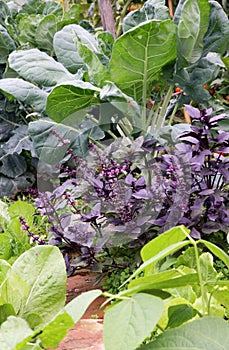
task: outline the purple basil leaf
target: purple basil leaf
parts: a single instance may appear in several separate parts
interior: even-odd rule
[[[191,106],[192,105],[185,105],[186,112],[192,117],[196,119],[200,119],[201,114],[199,109],[196,108]]]
[[[201,238],[201,234],[200,233],[197,229],[193,228],[192,228],[190,233],[191,237],[195,238],[196,239],[200,239]]]

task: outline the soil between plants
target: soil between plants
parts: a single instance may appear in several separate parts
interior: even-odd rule
[[[80,321],[75,325],[73,329],[69,330],[68,334],[62,341],[56,349],[57,350],[104,350],[103,339],[102,339],[104,311],[100,308],[103,303],[106,299],[103,297],[99,297],[90,305]],[[101,274],[96,273],[86,270],[82,270],[73,276],[67,278],[66,299],[66,303],[70,302],[74,298],[81,294],[81,293],[95,289],[102,289],[102,285]]]

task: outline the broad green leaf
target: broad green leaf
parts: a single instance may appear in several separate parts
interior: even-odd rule
[[[9,236],[5,234],[1,233],[0,236],[0,259],[8,260],[10,258],[11,254],[11,240]]]
[[[23,217],[29,225],[32,225],[34,220],[33,217],[34,212],[35,214],[35,209],[33,205],[25,201],[19,200],[18,200],[11,204],[8,209],[11,219],[18,218],[21,216],[23,216]]]
[[[200,58],[202,54],[203,50],[203,40],[208,28],[209,22],[210,10],[210,6],[208,0],[187,0],[184,4],[182,8],[182,12],[178,26],[178,45],[177,49],[178,61],[178,67],[182,68],[188,65],[196,63]]]
[[[147,271],[148,274],[150,274],[151,268],[156,262],[166,257],[167,256],[172,254],[189,244],[191,243],[188,241],[182,241],[184,242],[180,242],[173,244],[166,248],[161,250],[160,252],[148,260],[145,261],[125,282],[126,283],[133,279],[133,278],[139,274],[143,271]]]
[[[41,0],[30,0],[24,1],[26,0],[20,0],[22,1],[21,5],[22,5],[20,12],[20,14],[30,14],[28,15],[37,14],[42,14],[46,3]]]
[[[154,256],[156,255],[166,248],[176,243],[183,241],[187,236],[185,233],[186,231],[188,234],[188,230],[183,226],[176,226],[178,227],[174,227],[167,231],[161,234],[157,237],[152,240],[144,246],[141,250],[141,255],[143,262],[144,262],[150,259]],[[153,265],[151,265],[151,268],[146,270],[146,272],[148,272],[153,269]]]
[[[208,30],[204,38],[204,46],[203,55],[207,55],[207,53],[212,52],[216,52],[223,55],[228,48],[229,42],[229,23],[227,14],[225,13],[223,9],[217,1],[213,1],[209,1],[211,10],[210,14],[210,18]]]
[[[81,294],[81,295],[75,298],[66,305],[64,309],[70,315],[74,322],[74,323],[78,322],[85,312],[90,304],[103,293],[102,292],[101,290],[93,290]]]
[[[66,26],[55,34],[53,43],[55,51],[58,61],[62,63],[71,73],[76,73],[78,69],[83,66],[83,61],[78,52],[74,40],[77,35],[85,46],[86,45],[90,50],[99,53],[98,44],[94,36],[87,31],[79,25],[72,24]]]
[[[51,57],[45,53],[40,51],[37,49],[32,49],[28,50],[21,50],[12,52],[9,56],[9,63],[10,67],[16,71],[20,76],[27,80],[37,83],[38,85],[50,87],[62,82],[67,81],[74,80],[75,78],[62,64],[56,61]]]
[[[174,305],[169,307],[168,310],[168,316],[169,320],[167,326],[167,328],[172,328],[177,327],[191,319],[196,316],[197,312],[196,310],[189,305],[185,304],[182,304],[178,305]]]
[[[53,48],[53,40],[54,36],[57,31],[57,18],[55,15],[51,14],[46,16],[40,22],[37,28],[36,33],[36,37],[35,35],[37,46],[38,48],[50,54]]]
[[[67,118],[64,122],[64,124],[51,121],[52,120],[42,119],[30,123],[29,128],[29,132],[33,140],[34,146],[39,157],[43,161],[49,164],[55,164],[62,160],[66,155],[66,151],[67,147],[59,147],[59,141],[56,136],[51,133],[52,130],[62,137],[63,140],[69,140],[70,142],[67,146],[72,148],[77,155],[81,157],[85,155],[88,150],[88,143],[89,137],[97,140],[104,138],[104,133],[93,123],[87,120],[80,125],[77,124],[78,118],[85,118],[85,111],[80,111],[74,114],[73,118]],[[54,174],[56,171],[54,168]]]
[[[0,26],[0,64],[4,64],[7,62],[9,54],[13,51],[15,50],[16,46],[13,39],[11,37],[5,28],[1,25]]]
[[[100,89],[88,83],[78,80],[79,81],[65,83],[54,88],[48,97],[47,101],[46,110],[50,118],[57,122],[62,122],[68,117],[76,116],[76,121],[78,118],[76,112],[82,110],[87,107],[91,105],[99,103],[99,95]],[[82,117],[81,121],[84,119]]]
[[[37,314],[42,318],[44,323],[49,322],[61,309],[64,305],[65,301],[66,281],[66,267],[61,253],[57,247],[53,246],[37,246],[32,248],[21,255],[15,262],[12,267],[12,272],[22,278],[27,284],[29,289],[27,298],[24,301],[24,305],[20,309],[19,315],[24,318],[28,318],[30,314]]]
[[[111,350],[132,350],[137,348],[143,342],[145,338],[149,336],[153,330],[161,316],[163,309],[163,303],[159,298],[143,293],[139,293],[130,298],[122,301],[105,311],[103,336],[104,340],[105,348]]]
[[[79,54],[87,68],[88,69],[88,73],[91,81],[93,81],[97,86],[102,87],[109,78],[109,73],[107,67],[103,65],[94,51],[89,49],[87,45],[85,45],[81,42],[79,38],[75,37],[75,41]]]
[[[4,94],[9,98],[13,98],[25,103],[33,107],[36,111],[40,112],[44,111],[47,97],[47,92],[43,91],[33,84],[18,78],[7,78],[5,79],[1,79],[0,82],[0,91]]]
[[[152,81],[158,79],[163,67],[167,64],[173,62],[176,57],[176,26],[171,20],[159,21],[152,20],[136,27],[134,29],[130,30],[117,39],[114,45],[110,65],[110,70],[111,78],[115,83],[123,92],[132,97],[138,102],[144,95],[144,99],[148,97],[150,93],[150,88]]]
[[[127,294],[132,294],[133,292],[137,292],[147,290],[147,291],[153,289],[166,289],[184,287],[188,285],[195,286],[197,286],[199,282],[197,273],[191,273],[193,274],[189,274],[182,276],[175,276],[166,280],[158,281],[158,282],[153,278],[151,282],[151,276],[144,277],[133,280],[129,285],[129,290],[125,292],[122,293]]]
[[[223,261],[228,268],[229,268],[229,255],[227,254],[217,246],[214,244],[208,241],[202,239],[198,241],[202,243],[213,253],[213,254]]]
[[[0,286],[5,279],[7,275],[7,272],[11,269],[11,265],[7,262],[4,260],[0,259]]]
[[[165,0],[149,0],[144,3],[143,7],[134,11],[130,11],[126,17],[124,19],[122,24],[123,32],[125,32],[129,30],[143,22],[154,19],[155,20],[165,20],[170,19],[168,8],[165,4]]]
[[[216,317],[205,317],[198,320],[193,321],[174,329],[166,331],[155,340],[151,343],[141,346],[140,350],[184,350],[228,350],[229,326],[228,322],[220,318]]]
[[[29,326],[26,321],[21,318],[13,316],[9,316],[9,318],[1,325],[0,330],[0,348],[6,350],[11,350],[22,349],[22,346],[18,347],[19,344],[24,345],[25,345],[27,341],[26,339],[30,337],[33,333],[33,331]]]
[[[42,345],[46,348],[56,348],[61,340],[66,336],[67,332],[70,328],[73,328],[74,324],[73,320],[68,314],[66,311],[62,311],[48,324],[42,329],[42,332],[39,338],[42,342]]]
[[[14,273],[12,269],[5,280],[1,286],[0,294],[5,304],[11,304],[14,309],[16,314],[18,315],[21,309],[23,309],[26,303],[27,298],[29,293],[29,287],[27,283],[19,276],[18,276]]]

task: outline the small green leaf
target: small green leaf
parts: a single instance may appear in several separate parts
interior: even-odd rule
[[[42,344],[45,348],[56,348],[61,340],[66,336],[68,330],[74,326],[74,323],[72,319],[68,314],[66,311],[63,311],[57,315],[53,320],[42,329],[42,334],[38,336],[40,340],[41,338]]]
[[[155,327],[161,316],[163,311],[163,302],[157,297],[144,293],[134,294],[133,297],[122,301],[105,311],[104,324],[104,340],[105,348],[111,350],[132,350],[137,348],[143,342],[146,337],[148,337]]]
[[[10,257],[12,252],[11,251],[11,238],[6,234],[2,234],[1,232],[0,237],[0,259],[8,260]]]
[[[184,232],[188,233],[189,231],[183,226],[177,226],[159,235],[159,236],[152,240],[144,246],[141,250],[141,255],[142,259],[144,262],[150,259],[158,254],[163,250],[172,245],[179,242],[183,241],[187,236]],[[147,267],[146,272],[150,271]],[[152,264],[151,269],[152,271],[153,266]]]
[[[220,318],[216,317],[203,317],[203,318],[193,321],[174,329],[168,330],[161,335],[154,341],[146,345],[140,346],[140,350],[184,350],[228,350],[229,326],[228,322]]]
[[[213,253],[213,254],[223,261],[228,268],[229,268],[229,255],[227,254],[217,246],[214,244],[208,241],[202,239],[198,241],[202,243]]]
[[[190,306],[186,304],[180,304],[178,305],[170,306],[168,309],[168,314],[169,320],[167,326],[167,328],[172,328],[177,327],[191,319],[196,316],[197,312],[197,311]]]
[[[75,40],[78,51],[82,59],[88,70],[88,73],[90,77],[90,80],[94,82],[96,86],[102,87],[105,83],[110,78],[109,73],[107,67],[103,65],[94,51],[89,49],[88,46],[84,45],[80,40],[80,39],[76,37]]]
[[[102,292],[101,290],[93,290],[81,294],[81,295],[75,298],[64,307],[65,311],[70,315],[74,322],[74,323],[78,322],[85,312],[90,304],[103,293]]]

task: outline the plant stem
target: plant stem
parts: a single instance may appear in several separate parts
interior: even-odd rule
[[[194,248],[196,261],[197,271],[200,287],[201,293],[202,307],[203,315],[207,314],[206,313],[206,305],[205,307],[206,296],[203,279],[202,278],[201,270],[200,265],[199,255],[198,250],[197,244],[190,236],[191,243],[193,244]]]
[[[125,16],[126,16],[127,10],[129,6],[132,1],[133,0],[127,0],[127,1],[123,7],[122,11],[121,12],[119,21],[117,31],[117,37],[119,37],[121,35],[122,31],[122,22]]]
[[[166,111],[167,108],[174,88],[174,85],[170,85],[167,93],[164,99],[161,110],[159,116],[157,125],[157,129],[161,128],[164,124]]]

